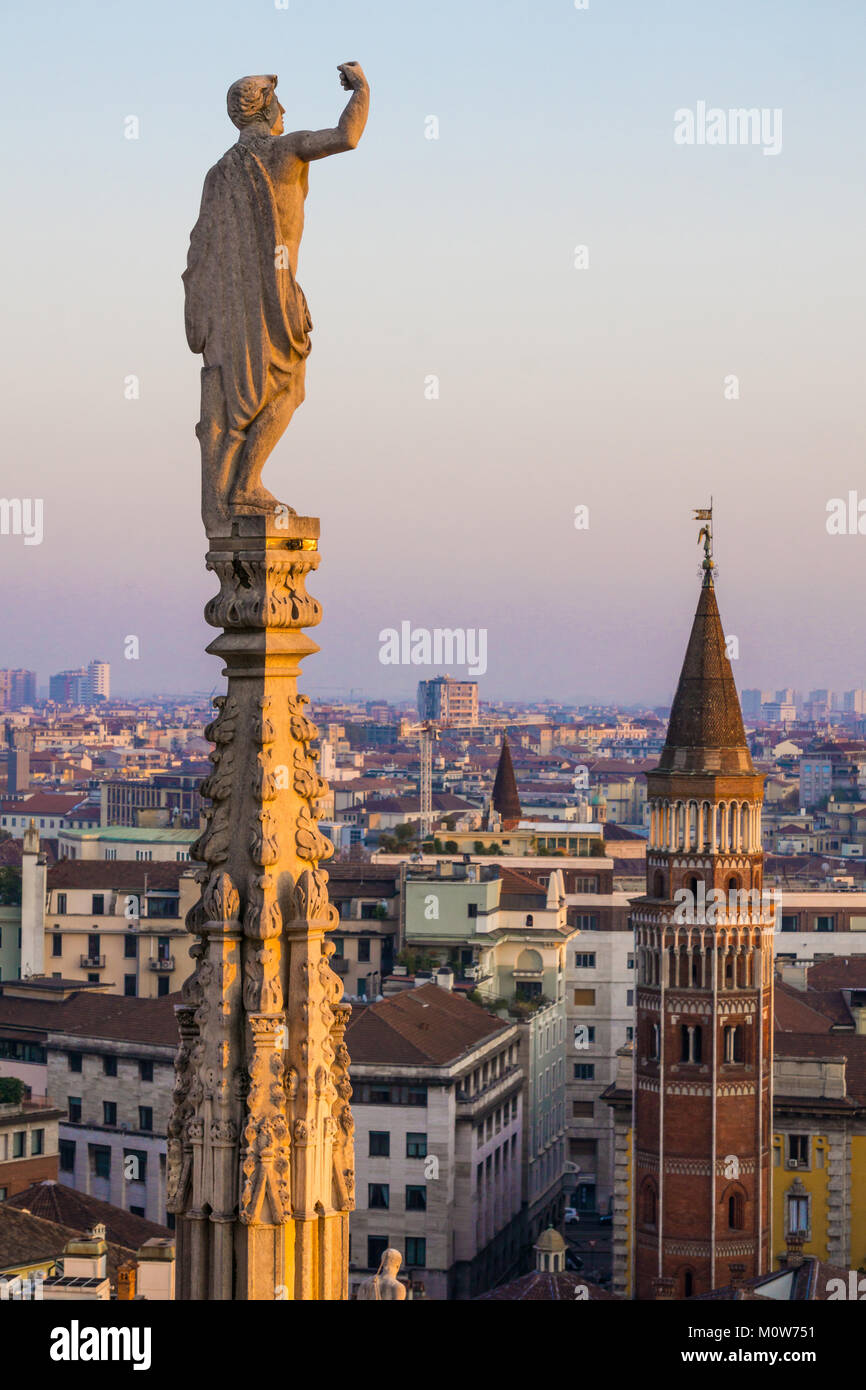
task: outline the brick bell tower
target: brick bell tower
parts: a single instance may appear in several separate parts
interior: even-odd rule
[[[634,1078],[633,1239],[633,1296],[684,1298],[730,1284],[732,1277],[751,1278],[769,1270],[773,958],[773,910],[762,898],[761,808],[764,780],[752,765],[714,589],[711,508],[696,511],[704,544],[703,582],[660,762],[647,776],[650,817],[646,895],[632,904],[638,975]]]

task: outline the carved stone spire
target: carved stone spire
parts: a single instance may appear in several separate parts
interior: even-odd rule
[[[311,744],[318,734],[296,689],[300,660],[319,648],[302,630],[319,622],[321,606],[305,592],[306,575],[318,565],[318,521],[281,510],[274,516],[242,516],[212,529],[207,564],[221,584],[205,611],[206,621],[224,630],[207,648],[226,660],[227,694],[215,698],[216,716],[208,728],[213,770],[201,788],[210,805],[193,857],[203,863],[201,899],[187,918],[196,965],[178,1008],[181,1042],[168,1140],[168,1207],[178,1217],[178,1298],[221,1300],[339,1299],[348,1297],[348,1213],[353,1205],[353,1142],[342,984],[328,963],[335,946],[324,935],[337,921],[321,865],[333,848],[317,828],[317,804],[326,791]]]

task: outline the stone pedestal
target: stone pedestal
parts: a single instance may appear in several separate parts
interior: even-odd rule
[[[334,947],[325,935],[338,918],[327,897],[327,873],[318,866],[333,850],[316,825],[316,806],[326,789],[309,746],[317,731],[305,713],[306,698],[296,692],[300,660],[319,648],[302,630],[320,621],[320,604],[306,593],[305,578],[318,564],[318,521],[278,509],[275,516],[241,516],[210,532],[207,564],[220,581],[220,592],[205,608],[206,620],[223,631],[207,649],[224,658],[228,687],[207,734],[214,741],[213,770],[201,789],[210,802],[206,827],[191,855],[203,864],[201,898],[186,920],[197,939],[190,951],[197,963],[178,1009],[181,1041],[168,1146],[168,1208],[177,1214],[179,1299],[278,1300],[347,1298],[349,1211],[353,1204],[353,1145],[342,983],[328,963]]]

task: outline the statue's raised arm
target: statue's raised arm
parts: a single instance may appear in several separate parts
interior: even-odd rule
[[[202,355],[201,417],[197,428],[202,458],[202,513],[207,535],[226,534],[237,514],[273,514],[283,505],[261,483],[261,469],[305,396],[305,365],[312,326],[306,299],[296,279],[298,253],[303,227],[310,161],[356,148],[366,124],[370,90],[360,65],[350,61],[339,66],[341,84],[353,93],[335,129],[284,134],[283,108],[276,96],[277,75],[248,76],[233,83],[227,95],[228,115],[239,131],[238,140],[206,175],[198,220],[192,232],[184,281],[186,332],[191,350]]]
[[[366,125],[369,107],[369,88],[363,71],[357,61],[339,65],[341,83],[345,90],[352,90],[352,95],[335,128],[316,131],[296,131],[282,138],[303,161],[310,162],[333,154],[342,153],[357,147]]]

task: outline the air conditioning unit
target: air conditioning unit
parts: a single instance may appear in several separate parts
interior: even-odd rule
[[[796,1170],[800,1168],[800,1160],[790,1158],[786,1160],[785,1168],[789,1170]]]

